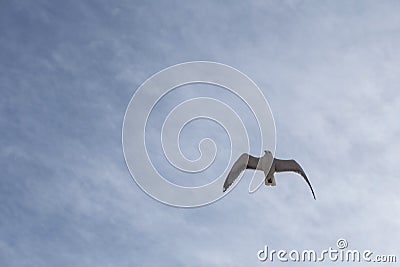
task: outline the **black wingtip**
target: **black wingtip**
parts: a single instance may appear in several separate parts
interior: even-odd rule
[[[316,197],[314,191],[310,182],[306,175],[304,175],[306,174],[302,175],[304,179],[308,185],[310,189],[313,196],[314,200],[316,200]]]
[[[311,185],[310,183],[310,187],[314,200],[316,200],[316,197]]]
[[[232,185],[233,184],[228,184],[230,185],[225,185],[224,184],[223,189],[224,194]]]
[[[225,183],[223,185],[223,192],[226,192],[232,184],[230,184],[225,181]]]

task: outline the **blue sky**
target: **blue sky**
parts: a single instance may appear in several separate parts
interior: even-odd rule
[[[400,3],[395,1],[259,1],[226,3],[221,1],[176,2],[120,1],[34,1],[2,1],[0,5],[0,114],[1,136],[0,165],[2,172],[0,183],[0,266],[255,266],[269,264],[259,262],[255,253],[265,245],[278,249],[324,249],[335,244],[337,238],[346,238],[353,249],[370,249],[382,254],[398,254],[400,216],[398,152],[400,148],[398,116],[400,112],[400,53]],[[318,200],[313,201],[303,181],[294,174],[278,174],[276,188],[262,188],[254,194],[247,194],[248,182],[242,181],[232,193],[212,205],[196,209],[173,208],[155,201],[140,190],[131,178],[124,161],[121,143],[122,120],[129,101],[138,86],[154,73],[170,65],[193,60],[209,60],[231,65],[251,77],[266,95],[275,118],[277,134],[276,157],[297,159],[305,169],[314,187]]]

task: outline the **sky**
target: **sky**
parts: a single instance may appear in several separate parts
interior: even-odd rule
[[[235,1],[228,3],[220,1],[1,1],[0,6],[0,169],[0,266],[223,266],[304,265],[300,263],[259,262],[256,252],[268,245],[270,249],[313,249],[318,251],[336,246],[338,238],[346,238],[350,249],[372,250],[377,254],[397,254],[400,239],[399,158],[400,70],[400,55],[397,48],[400,44],[400,3],[395,1]],[[277,187],[263,187],[253,194],[248,194],[249,178],[245,176],[233,191],[217,202],[200,208],[188,209],[170,207],[151,198],[136,185],[125,164],[121,143],[122,123],[127,106],[136,89],[150,76],[171,65],[194,60],[214,61],[229,65],[248,75],[260,88],[268,100],[276,123],[276,158],[295,158],[302,165],[310,179],[317,197],[315,202],[301,177],[288,173],[276,175]],[[226,137],[222,130],[206,121],[188,126],[184,150],[188,157],[196,158],[197,139],[209,136],[218,140]],[[197,86],[192,86],[162,100],[150,122],[154,131],[160,128],[161,112],[198,93]],[[208,87],[207,94],[227,101],[233,97]],[[157,132],[150,132],[149,139],[154,137],[153,154],[159,154]],[[236,100],[230,100],[240,113],[245,111]],[[222,169],[223,154],[215,169]],[[221,151],[227,151],[226,139],[222,143]],[[162,158],[154,158],[163,167]],[[386,264],[370,263],[373,267]],[[361,263],[346,263],[358,267]]]

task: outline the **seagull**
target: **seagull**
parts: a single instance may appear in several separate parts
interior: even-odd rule
[[[224,183],[223,188],[224,193],[233,183],[240,174],[240,173],[246,169],[259,170],[263,171],[265,175],[265,186],[276,186],[276,183],[274,175],[275,172],[295,172],[301,175],[307,183],[311,190],[314,199],[316,199],[313,189],[305,173],[300,165],[294,160],[285,160],[273,158],[272,153],[266,150],[264,156],[260,157],[255,157],[250,155],[244,152],[233,165]]]

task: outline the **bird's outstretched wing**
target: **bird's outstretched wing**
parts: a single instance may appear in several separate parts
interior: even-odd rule
[[[313,189],[310,182],[307,177],[301,166],[294,160],[286,160],[274,159],[275,167],[275,171],[278,172],[295,172],[301,175],[307,183],[309,186],[313,195],[314,199],[316,199]]]
[[[246,152],[239,157],[233,165],[224,183],[223,188],[223,192],[224,192],[230,187],[240,174],[243,171],[247,168],[248,160],[249,160],[249,156]]]

